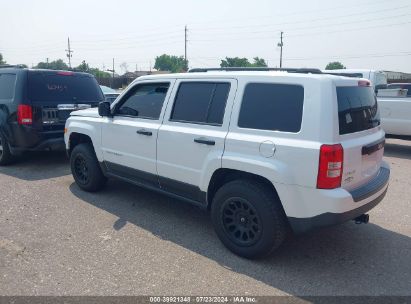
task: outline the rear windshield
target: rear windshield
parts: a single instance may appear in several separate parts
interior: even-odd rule
[[[73,74],[67,74],[55,72],[38,72],[30,71],[28,78],[28,91],[29,99],[34,102],[71,102],[75,103],[82,102],[99,102],[104,100],[104,97],[98,84],[95,78],[89,75]]]
[[[339,127],[340,135],[363,131],[369,129],[376,127],[380,124],[379,110],[378,109],[377,100],[372,87],[363,87],[359,86],[357,87],[337,87],[338,110],[339,114]]]

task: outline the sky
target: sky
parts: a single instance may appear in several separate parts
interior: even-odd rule
[[[34,65],[41,61],[60,59],[69,62],[66,53],[68,36],[73,50],[72,66],[78,66],[84,59],[90,66],[110,70],[114,57],[116,71],[121,74],[126,71],[147,70],[154,65],[156,56],[163,54],[184,56],[184,26],[188,29],[187,55],[190,67],[218,67],[224,57],[264,58],[272,68],[279,66],[280,50],[278,46],[281,31],[284,31],[283,67],[300,67],[323,68],[331,61],[340,61],[348,68],[364,68],[406,72],[411,73],[411,0],[405,0],[289,0],[285,1],[271,0],[147,0],[143,1],[133,0],[0,0],[0,52],[8,63]]]

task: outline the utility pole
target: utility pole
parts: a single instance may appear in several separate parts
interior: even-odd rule
[[[112,89],[114,85],[115,69],[115,62],[113,57],[112,64],[112,69],[107,69],[107,71],[112,73],[112,83],[111,85]]]
[[[67,53],[66,57],[67,55],[69,63],[69,67],[71,70],[71,61],[73,50],[71,50],[70,44],[70,40],[68,36],[68,49],[65,50]]]
[[[113,60],[112,65],[113,63],[112,68],[112,75],[114,81],[115,73],[115,62],[113,57]]]
[[[187,31],[188,33],[187,24],[185,27],[185,32],[184,30],[185,36],[185,53],[184,57],[185,61],[185,69],[188,70],[187,52],[187,41],[188,43],[187,36]]]
[[[278,47],[280,47],[280,68],[282,68],[283,52],[283,31],[281,31],[280,42],[279,44],[278,42]]]
[[[49,58],[46,58],[47,66],[48,69],[49,67]]]

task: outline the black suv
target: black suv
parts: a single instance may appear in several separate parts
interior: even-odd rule
[[[104,96],[94,76],[86,73],[22,68],[18,66],[1,66],[0,71],[0,165],[5,165],[11,162],[14,156],[24,151],[36,151],[56,149],[64,149],[64,130],[65,122],[71,111],[86,108],[98,106],[98,103],[104,100]]]

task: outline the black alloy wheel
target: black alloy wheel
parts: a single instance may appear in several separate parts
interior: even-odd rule
[[[74,162],[74,173],[76,174],[77,180],[78,181],[84,185],[88,183],[89,179],[89,170],[87,162],[85,158],[80,154],[78,154],[75,159]]]
[[[256,243],[260,239],[262,230],[261,224],[261,220],[255,208],[246,200],[242,198],[231,198],[224,202],[222,209],[222,219],[225,230],[231,240],[236,244],[240,246],[250,246]]]

